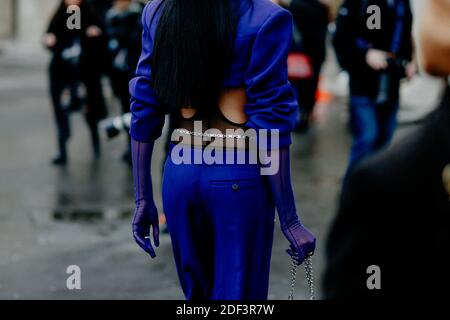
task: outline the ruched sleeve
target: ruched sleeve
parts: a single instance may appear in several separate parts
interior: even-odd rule
[[[143,26],[142,45],[142,52],[137,67],[136,73],[134,77],[131,81],[129,87],[131,98],[131,122],[130,135],[134,140],[142,142],[150,142],[155,140],[160,137],[163,129],[165,118],[165,108],[159,102],[153,88],[153,84],[151,66],[151,62],[153,46],[151,27],[154,14],[158,7],[156,4],[157,1],[153,1],[146,6],[143,12],[142,21]]]
[[[245,77],[245,81],[248,99],[245,110],[249,118],[246,127],[256,129],[279,130],[280,136],[279,147],[281,148],[291,144],[291,132],[293,131],[298,114],[298,105],[292,88],[288,80],[287,59],[292,42],[293,23],[291,14],[285,10],[276,10],[264,23],[256,35],[251,54],[250,62]]]

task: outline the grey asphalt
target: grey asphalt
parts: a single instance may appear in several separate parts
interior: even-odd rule
[[[120,159],[126,142],[124,137],[108,142],[103,136],[103,153],[100,160],[94,160],[90,149],[87,129],[80,114],[72,115],[73,136],[70,145],[70,162],[65,169],[52,167],[49,162],[55,151],[54,123],[47,91],[46,60],[40,57],[17,57],[10,55],[0,55],[0,299],[183,299],[172,257],[169,236],[162,235],[157,259],[151,261],[135,244],[129,231],[133,199],[132,177],[129,169]],[[294,135],[292,172],[297,204],[303,221],[318,237],[318,248],[314,258],[315,284],[319,297],[324,262],[324,249],[327,232],[334,215],[342,177],[345,170],[351,138],[346,128],[347,120],[345,100],[341,98],[318,106],[314,128],[306,135]],[[277,226],[273,253],[269,299],[286,299],[289,292],[290,261],[285,251],[287,244]],[[66,268],[72,264],[81,267],[81,290],[71,291],[66,288]],[[160,178],[159,171],[163,157],[162,146],[160,142],[156,149],[153,166],[156,185]],[[296,298],[303,299],[308,297],[304,273],[299,271]],[[110,103],[111,114],[118,113],[118,105]],[[156,196],[158,204],[161,209],[160,196]],[[158,186],[155,193],[160,194]]]

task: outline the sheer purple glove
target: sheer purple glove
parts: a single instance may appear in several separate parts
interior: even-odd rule
[[[291,180],[290,171],[290,150],[288,146],[279,150],[279,169],[277,174],[269,176],[269,179],[273,196],[278,213],[282,232],[290,243],[290,247],[286,252],[299,264],[303,263],[306,257],[314,254],[316,243],[316,237],[302,225],[297,214]]]
[[[300,266],[306,258],[313,255],[315,250],[316,244],[316,239],[314,235],[307,229],[298,220],[291,225],[287,227],[282,227],[282,231],[283,233],[290,243],[290,247],[287,252]]]
[[[153,258],[157,257],[151,242],[150,229],[152,229],[153,237],[153,243],[157,248],[159,245],[159,223],[158,212],[153,199],[151,172],[151,160],[154,143],[145,143],[136,141],[132,139],[132,152],[133,172],[135,192],[136,207],[132,224],[133,235],[138,245]]]

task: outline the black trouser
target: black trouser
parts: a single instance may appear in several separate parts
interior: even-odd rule
[[[99,153],[100,143],[97,125],[99,120],[104,117],[106,113],[106,109],[100,80],[100,76],[92,73],[84,73],[77,70],[72,70],[62,63],[56,62],[52,62],[49,69],[50,81],[50,91],[53,107],[57,129],[58,143],[60,156],[67,157],[66,146],[66,141],[70,138],[71,134],[69,119],[70,109],[62,104],[62,93],[64,89],[69,88],[71,93],[71,99],[77,99],[76,95],[76,86],[80,83],[84,83],[86,88],[87,95],[86,100],[87,107],[85,113],[85,118],[91,135],[92,143],[95,152]]]
[[[111,85],[114,93],[115,97],[119,100],[123,114],[130,113],[130,101],[131,95],[130,97],[129,89],[130,73],[126,71],[119,70],[115,68],[111,68],[109,76],[110,76]],[[124,156],[129,158],[126,160],[130,160],[131,152],[131,138],[128,133],[128,137],[127,150]]]
[[[298,100],[301,114],[308,116],[312,114],[316,101],[316,93],[318,88],[319,78],[318,71],[314,76],[309,79],[300,80],[296,81],[297,90],[298,96]]]
[[[320,62],[316,62],[312,64],[313,70],[313,75],[310,79],[297,80],[292,83],[296,91],[300,112],[301,117],[306,121],[313,112],[316,101],[316,97],[321,69],[322,63]]]
[[[130,77],[129,72],[125,71],[117,70],[119,69],[111,68],[110,75],[111,85],[113,89],[115,97],[119,100],[121,105],[122,113],[125,114],[130,112],[130,102],[129,85]]]

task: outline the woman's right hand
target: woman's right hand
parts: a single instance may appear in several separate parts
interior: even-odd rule
[[[288,254],[300,265],[306,258],[314,253],[316,244],[316,239],[314,235],[301,224],[296,207],[290,172],[290,147],[285,147],[278,150],[271,150],[276,153],[271,154],[279,164],[276,174],[267,176],[272,190],[273,197],[278,214],[282,231],[290,244],[290,249],[287,250]]]
[[[308,257],[313,255],[315,251],[316,245],[316,237],[305,227],[298,220],[286,227],[282,228],[282,232],[290,243],[290,247],[286,252],[295,260],[298,265],[302,264],[304,260]]]
[[[154,249],[152,245],[152,240],[155,247],[159,247],[159,220],[158,213],[155,203],[142,200],[137,204],[135,211],[132,226],[134,239],[139,246],[153,258],[155,258],[156,254]],[[150,235],[150,229],[152,229],[152,238]]]

